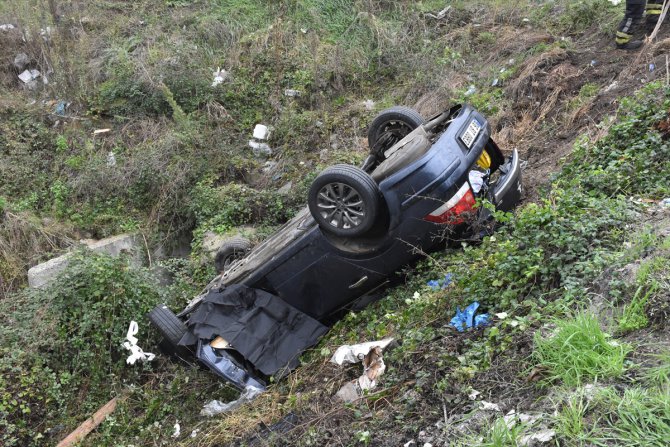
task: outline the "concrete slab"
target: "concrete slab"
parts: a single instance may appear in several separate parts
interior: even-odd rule
[[[84,245],[94,252],[101,253],[106,253],[112,256],[118,256],[122,253],[130,253],[133,264],[138,266],[142,265],[141,248],[141,238],[135,234],[123,234],[95,241],[93,240],[82,241]],[[73,253],[67,253],[63,255],[37,265],[29,269],[28,274],[28,283],[30,288],[43,288],[53,281],[67,266]]]

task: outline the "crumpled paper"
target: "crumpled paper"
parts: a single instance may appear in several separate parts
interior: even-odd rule
[[[365,390],[373,389],[377,383],[377,379],[385,372],[385,364],[383,360],[382,352],[393,340],[393,338],[387,338],[379,341],[368,342],[355,345],[344,345],[337,349],[330,361],[339,365],[346,363],[354,364],[360,361],[363,365],[363,373],[358,379],[346,383],[335,395],[346,402],[352,402],[358,399]]]
[[[145,352],[137,345],[138,339],[134,336],[139,332],[138,323],[135,321],[131,321],[127,333],[127,341],[123,343],[123,347],[131,352],[131,355],[126,359],[127,364],[134,365],[138,361],[142,362],[151,361],[155,358],[155,354],[151,353]]]
[[[360,362],[364,356],[368,354],[372,348],[377,347],[384,349],[395,339],[391,338],[385,338],[385,339],[353,345],[343,345],[338,348],[330,359],[330,362],[340,365],[347,363],[352,364]]]

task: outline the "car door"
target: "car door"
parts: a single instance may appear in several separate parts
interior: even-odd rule
[[[370,291],[386,280],[386,275],[372,270],[366,269],[332,253],[326,253],[302,270],[280,282],[275,282],[275,290],[281,298],[298,309],[314,318],[319,319],[326,317],[361,296]]]

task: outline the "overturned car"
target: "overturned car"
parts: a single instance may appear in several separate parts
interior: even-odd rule
[[[368,131],[370,154],[361,168],[348,165],[335,165],[324,170],[314,181],[309,191],[308,206],[271,236],[251,250],[247,240],[237,238],[222,246],[217,254],[218,276],[177,315],[162,304],[149,313],[149,319],[164,337],[163,346],[180,356],[193,355],[216,373],[240,389],[250,387],[263,388],[270,376],[279,376],[297,366],[299,353],[315,344],[344,311],[367,304],[389,283],[400,268],[418,259],[422,254],[443,247],[446,240],[476,237],[491,227],[492,215],[487,207],[478,206],[478,199],[487,200],[498,210],[506,211],[513,208],[521,198],[521,169],[516,149],[506,159],[490,136],[490,126],[484,117],[467,104],[446,110],[427,121],[414,110],[404,107],[394,107],[381,112],[373,121]]]

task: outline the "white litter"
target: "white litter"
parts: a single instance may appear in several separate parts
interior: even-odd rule
[[[269,136],[269,127],[262,124],[257,124],[254,129],[253,132],[253,138],[261,140],[266,140]]]
[[[301,92],[297,90],[291,89],[285,89],[284,91],[284,95],[288,97],[297,97],[301,95]]]
[[[97,135],[110,132],[112,130],[109,128],[106,128],[102,129],[97,129],[93,131],[93,135]]]
[[[373,347],[380,347],[383,351],[394,339],[392,338],[385,338],[385,339],[353,345],[344,345],[339,347],[335,352],[330,360],[330,362],[340,365],[347,363],[352,364],[360,362],[364,356],[368,354]]]
[[[180,425],[177,421],[174,425],[174,432],[171,437],[174,438],[178,438],[180,435]]]
[[[217,400],[213,400],[204,405],[200,413],[203,416],[213,416],[222,413],[232,411],[236,409],[245,403],[249,402],[263,392],[263,390],[252,386],[247,386],[238,399],[227,403],[222,402]]]
[[[476,399],[481,393],[482,392],[473,389],[471,393],[468,396],[469,399],[472,400],[476,400]]]
[[[41,76],[41,74],[38,70],[34,69],[29,69],[31,70],[26,70],[24,71],[18,76],[21,81],[25,83],[28,83],[36,79]]]
[[[479,193],[484,183],[484,178],[485,174],[479,171],[473,170],[469,174],[469,180],[473,193],[475,194]]]
[[[7,31],[11,30],[15,28],[15,26],[11,24],[2,24],[4,25],[0,25],[0,31]]]
[[[552,441],[556,434],[554,430],[549,429],[545,429],[538,432],[524,436],[519,439],[519,445],[524,446],[535,445],[538,443],[546,443]]]
[[[493,403],[485,401],[481,401],[480,404],[480,409],[481,409],[485,411],[493,411],[500,412],[502,411],[499,406],[498,404]]]
[[[500,313],[495,314],[495,315],[497,318],[502,320],[507,318],[509,316],[508,313],[504,312],[502,312]]]
[[[373,100],[369,99],[368,99],[364,101],[363,104],[366,110],[370,111],[373,110],[376,104]]]
[[[225,70],[221,70],[219,66],[216,71],[212,72],[214,77],[211,86],[214,87],[222,83],[228,78],[229,74],[230,73]]]
[[[616,6],[617,5],[618,5],[623,1],[621,0],[609,0],[609,2]]]
[[[110,151],[107,156],[107,165],[108,167],[112,167],[116,166],[116,159],[115,155],[113,151]]]
[[[138,339],[134,336],[139,332],[138,323],[135,321],[131,321],[127,333],[127,341],[123,343],[123,347],[131,352],[131,355],[126,359],[127,364],[134,365],[139,360],[140,362],[151,361],[155,358],[155,354],[151,353],[145,352],[137,345]]]

